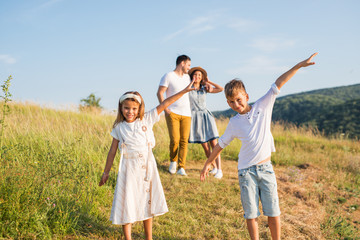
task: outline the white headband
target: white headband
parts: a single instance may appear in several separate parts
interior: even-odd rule
[[[141,104],[141,100],[140,96],[130,93],[126,94],[125,94],[121,96],[119,100],[120,104],[125,100],[131,98],[135,99],[139,104]]]

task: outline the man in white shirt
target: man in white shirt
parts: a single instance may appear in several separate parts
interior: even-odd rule
[[[176,102],[171,105],[164,111],[170,138],[170,162],[169,171],[171,174],[175,174],[178,166],[177,174],[184,176],[186,175],[185,169],[187,150],[188,152],[188,141],[190,132],[191,120],[191,112],[188,92]],[[166,93],[166,98],[170,97],[185,88],[191,82],[189,75],[187,74],[190,68],[191,60],[187,55],[182,55],[177,58],[175,70],[164,75],[161,79],[157,93],[160,104],[164,99],[164,93]]]

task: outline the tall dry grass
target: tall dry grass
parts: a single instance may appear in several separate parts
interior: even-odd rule
[[[119,239],[122,235],[121,229],[108,222],[117,173],[118,155],[112,169],[108,183],[102,188],[97,187],[111,141],[110,131],[115,116],[90,113],[52,110],[29,104],[14,103],[10,105],[11,110],[6,119],[7,126],[4,131],[4,146],[1,150],[0,197],[0,237],[6,239]],[[283,226],[283,236],[287,239],[327,239],[356,238],[359,234],[360,216],[359,212],[360,176],[359,156],[360,148],[358,141],[341,138],[328,139],[315,131],[275,123],[272,128],[277,150],[272,157],[278,177]],[[244,223],[236,170],[236,160],[241,144],[238,140],[232,142],[222,153],[224,173],[224,178],[219,181],[212,178],[200,185],[199,172],[206,158],[200,144],[189,144],[187,177],[174,176],[167,173],[168,161],[168,136],[165,122],[162,118],[154,127],[156,146],[154,150],[170,212],[154,219],[154,239],[247,239],[248,235]],[[264,218],[260,218],[261,239],[271,239]],[[134,225],[133,234],[135,240],[144,237],[141,223]],[[225,130],[228,119],[216,120],[221,135]]]

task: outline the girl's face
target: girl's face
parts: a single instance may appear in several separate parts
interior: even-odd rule
[[[195,80],[194,84],[195,82],[196,84],[201,82],[202,78],[202,74],[201,71],[195,71],[193,75],[193,80]]]
[[[126,121],[126,122],[130,123],[135,121],[137,119],[139,111],[140,104],[138,102],[130,100],[124,100],[123,104],[122,102],[122,106],[121,110],[124,117]]]

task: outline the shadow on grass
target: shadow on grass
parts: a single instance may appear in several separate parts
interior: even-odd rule
[[[107,220],[103,219],[103,223],[99,223],[99,219],[94,216],[84,213],[79,216],[78,229],[74,233],[66,237],[66,239],[73,239],[71,238],[78,239],[125,239],[123,233],[121,225],[113,225]],[[190,238],[185,238],[170,236],[157,235],[153,235],[153,240],[190,240]],[[132,232],[132,239],[136,240],[139,239],[145,239],[144,232]],[[134,224],[141,224],[143,223],[137,222]],[[105,222],[109,222],[108,224]]]
[[[78,225],[78,229],[75,231],[75,235],[87,238],[92,238],[95,236],[100,237],[100,236],[104,238],[105,239],[113,238],[118,235],[119,239],[123,236],[121,227],[114,225],[110,225],[106,219],[102,219],[102,223],[98,221],[100,220],[94,216],[90,215],[86,213],[82,213],[79,217]]]
[[[162,164],[158,162],[157,163],[158,171],[161,172],[170,174],[168,170],[169,166]]]
[[[173,175],[169,173],[169,166],[164,164],[165,163],[161,163],[157,162],[158,171],[164,173],[168,173],[169,175]],[[198,172],[200,174],[201,169],[197,168],[186,168],[186,172]]]
[[[121,225],[114,225],[110,222],[108,218],[97,215],[96,214],[92,215],[91,213],[91,203],[88,205],[82,205],[73,201],[66,201],[66,199],[62,200],[63,207],[66,204],[73,209],[78,209],[69,212],[69,218],[77,218],[77,220],[71,231],[72,233],[66,236],[66,239],[124,239],[123,231]],[[143,227],[134,227],[136,223],[142,225],[141,221],[134,223],[132,235],[132,239],[145,239]],[[154,234],[152,239],[167,240],[188,240],[191,238],[184,238],[173,236],[165,236],[161,234],[158,235]]]

